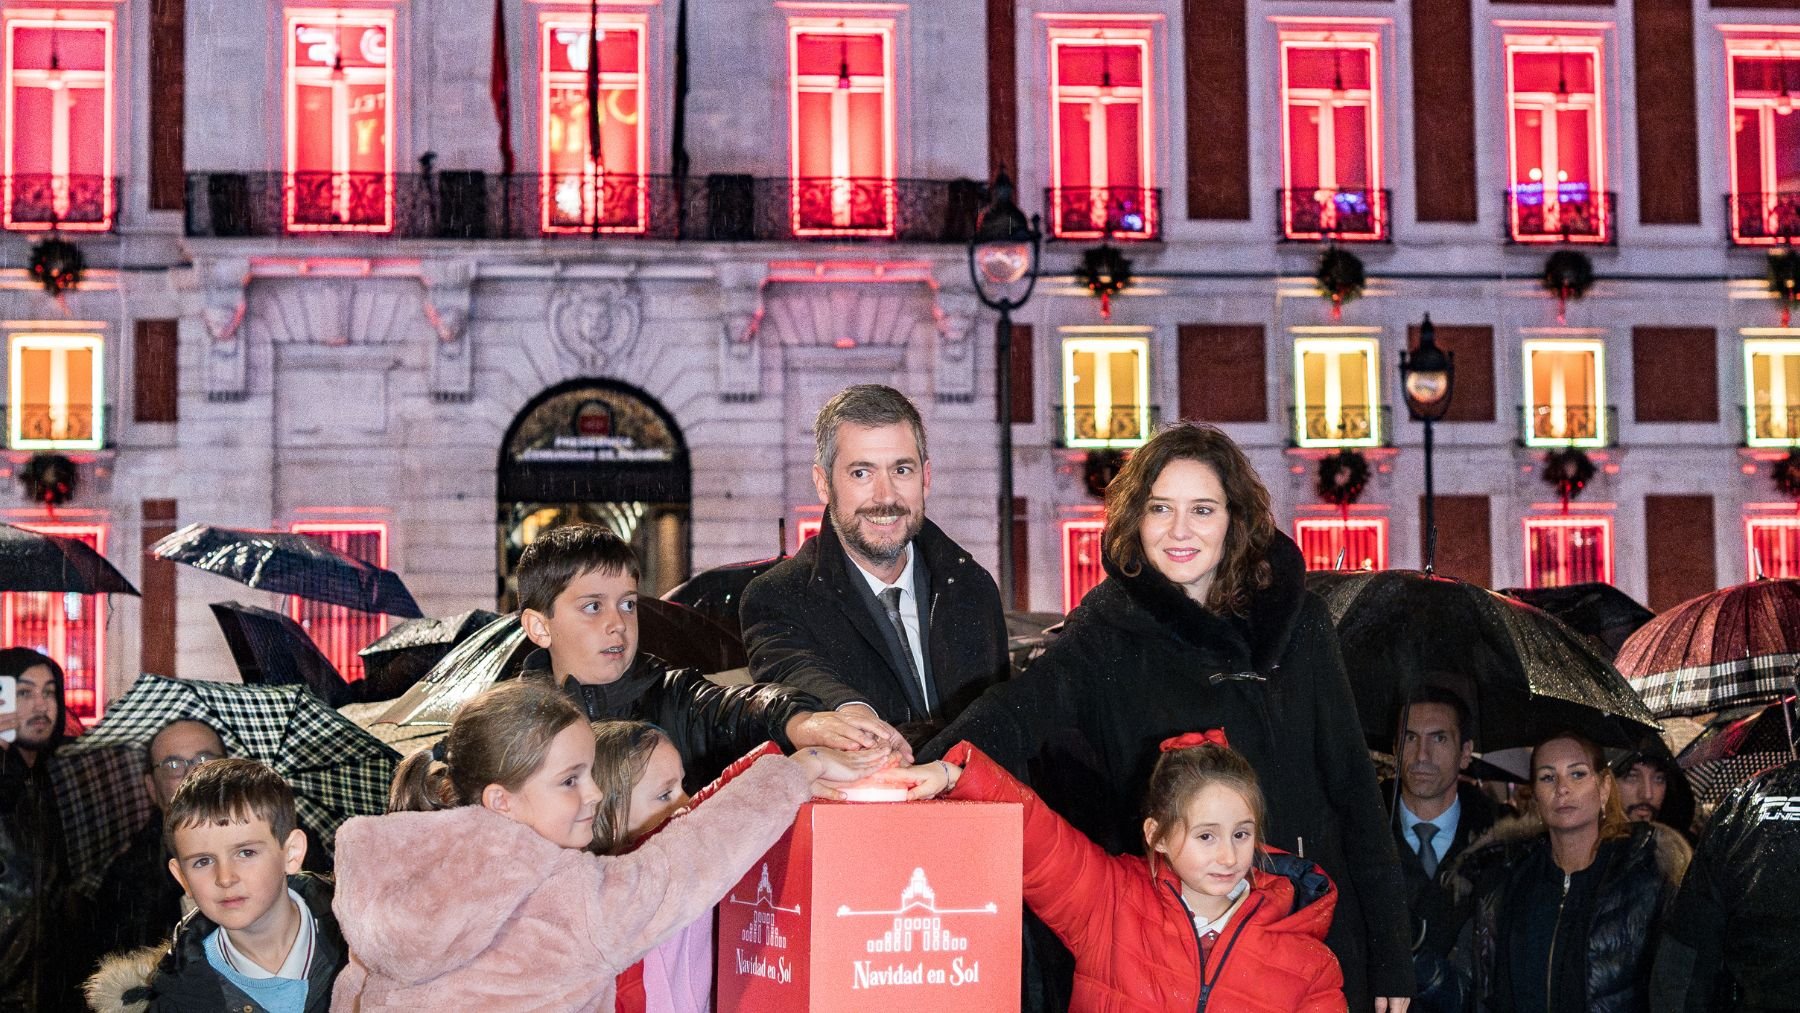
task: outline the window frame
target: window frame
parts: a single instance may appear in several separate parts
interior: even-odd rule
[[[1337,335],[1306,335],[1293,338],[1294,421],[1294,445],[1306,448],[1365,448],[1382,446],[1384,438],[1381,422],[1382,397],[1381,344],[1377,336]],[[1341,355],[1352,350],[1367,353],[1365,381],[1371,403],[1366,406],[1368,419],[1369,435],[1363,438],[1318,438],[1308,436],[1307,418],[1309,405],[1307,400],[1305,370],[1306,356],[1309,352],[1322,353],[1329,351]],[[1345,406],[1340,403],[1340,414]]]
[[[1800,63],[1800,52],[1789,55],[1789,44],[1800,50],[1800,40],[1772,34],[1752,36],[1727,36],[1725,40],[1726,105],[1725,136],[1731,213],[1727,216],[1733,245],[1756,246],[1785,244],[1793,241],[1791,232],[1773,228],[1765,234],[1747,236],[1742,232],[1743,210],[1740,203],[1747,196],[1739,190],[1739,158],[1736,140],[1736,117],[1742,112],[1754,110],[1757,114],[1759,141],[1763,156],[1759,174],[1761,185],[1759,196],[1763,197],[1762,219],[1766,222],[1780,203],[1782,194],[1774,179],[1774,143],[1771,114],[1779,115],[1779,99],[1741,98],[1737,92],[1736,63],[1739,57],[1768,58],[1772,52],[1776,61]],[[1800,189],[1793,192],[1796,218],[1795,229],[1800,231]],[[1800,90],[1792,94],[1789,115],[1800,106]]]
[[[1612,242],[1614,225],[1608,192],[1609,170],[1606,107],[1606,64],[1604,40],[1599,34],[1527,33],[1512,31],[1503,37],[1507,163],[1506,167],[1508,236],[1515,243],[1574,243],[1604,245]],[[1592,234],[1557,231],[1522,232],[1518,189],[1523,185],[1515,179],[1519,144],[1516,115],[1524,108],[1537,107],[1541,113],[1560,110],[1555,93],[1522,93],[1539,98],[1530,103],[1521,103],[1521,93],[1515,87],[1515,56],[1524,53],[1566,53],[1581,52],[1592,57],[1594,87],[1591,94],[1590,123],[1590,165],[1594,168],[1588,185],[1591,200],[1597,212],[1598,227]],[[1546,181],[1537,181],[1548,192],[1553,189]],[[1549,128],[1553,144],[1555,131]]]
[[[1279,36],[1280,109],[1282,194],[1281,213],[1283,237],[1290,240],[1381,242],[1390,238],[1390,210],[1386,205],[1384,161],[1383,157],[1384,129],[1382,104],[1381,43],[1379,32],[1283,29]],[[1296,230],[1293,211],[1295,154],[1292,149],[1292,119],[1297,100],[1302,104],[1318,101],[1310,89],[1296,89],[1290,84],[1289,54],[1294,49],[1346,50],[1366,49],[1369,63],[1369,87],[1367,91],[1367,156],[1370,179],[1364,184],[1371,206],[1372,231]],[[1333,174],[1332,192],[1343,192]],[[1322,160],[1326,149],[1321,140],[1320,151]],[[1319,191],[1328,190],[1321,181]],[[1320,177],[1326,174],[1321,163]],[[1356,90],[1345,90],[1346,97]]]
[[[549,55],[555,32],[572,28],[585,34],[590,22],[586,15],[571,11],[547,11],[539,15],[538,135],[542,184],[540,192],[541,227],[544,234],[643,234],[649,230],[649,106],[648,23],[644,15],[602,11],[599,16],[598,31],[628,30],[636,34],[636,70],[631,72],[602,71],[601,88],[606,89],[608,78],[634,81],[637,95],[637,163],[631,172],[594,174],[592,153],[588,151],[582,175],[582,215],[595,214],[593,225],[567,225],[553,223],[556,182],[568,174],[556,172],[552,167],[549,109],[553,84],[565,88],[568,77],[579,77],[585,89],[585,72],[551,71]],[[608,179],[617,179],[635,191],[635,223],[603,224],[596,208],[604,208]]]
[[[1570,448],[1601,448],[1609,445],[1608,411],[1606,378],[1605,341],[1598,338],[1527,338],[1522,343],[1523,368],[1522,387],[1524,444],[1529,447],[1555,449]],[[1541,437],[1536,435],[1535,422],[1539,399],[1535,389],[1533,355],[1538,351],[1561,352],[1590,352],[1593,356],[1593,402],[1590,406],[1594,421],[1594,436],[1573,438]],[[1546,399],[1544,407],[1554,407]]]
[[[1304,558],[1306,553],[1306,535],[1308,531],[1335,531],[1347,533],[1357,529],[1373,531],[1376,542],[1376,560],[1373,569],[1379,570],[1388,568],[1389,552],[1389,519],[1383,515],[1345,516],[1305,516],[1295,518],[1293,532],[1295,542],[1300,548]],[[1348,567],[1349,572],[1358,572],[1363,567]],[[1310,559],[1306,559],[1307,569],[1311,570]]]
[[[56,592],[0,592],[0,630],[6,644],[19,645],[20,641],[14,630],[17,596],[42,595],[49,599],[52,631],[47,653],[65,667],[65,684],[61,688],[66,699],[69,688],[66,684],[67,666],[67,594]],[[73,708],[66,708],[84,722],[97,722],[104,717],[107,703],[106,668],[106,637],[108,622],[99,605],[100,595],[74,595],[91,601],[94,643],[93,666],[87,673],[93,680],[94,707],[92,715],[83,714]],[[11,522],[20,528],[39,533],[79,538],[86,534],[92,534],[95,551],[104,557],[109,525],[99,522],[77,522],[20,520]],[[60,649],[56,641],[59,637],[63,641]],[[60,605],[53,599],[64,599]]]
[[[1104,518],[1076,518],[1062,520],[1059,525],[1059,541],[1061,556],[1061,577],[1063,608],[1064,614],[1073,611],[1085,594],[1104,579],[1104,573],[1097,564],[1093,568],[1100,575],[1084,588],[1076,587],[1080,576],[1073,565],[1077,534],[1095,539],[1095,550],[1103,551]]]
[[[387,569],[390,541],[390,526],[385,520],[295,520],[287,526],[291,533],[307,535],[325,535],[340,533],[378,535],[378,559],[371,564]],[[366,676],[361,674],[355,678],[332,655],[330,648],[305,624],[303,612],[308,602],[298,596],[288,595],[285,612],[303,628],[322,656],[332,663],[346,681],[358,681]],[[356,614],[372,616],[376,628],[376,637],[383,635],[392,627],[391,617],[382,613],[372,613],[328,603],[310,602],[327,610],[324,615],[334,618]]]
[[[340,9],[294,8],[284,10],[283,119],[285,124],[283,227],[286,233],[391,233],[395,228],[395,196],[396,98],[397,18],[394,9],[352,6]],[[387,48],[385,65],[376,73],[370,68],[341,68],[347,86],[353,71],[358,78],[379,77],[384,93],[384,124],[383,217],[381,222],[314,223],[298,221],[299,201],[295,180],[303,173],[314,173],[319,170],[298,168],[299,88],[313,85],[309,80],[319,68],[298,66],[298,27],[326,21],[335,30],[353,26],[380,27],[386,32]],[[334,167],[325,173],[334,178],[362,175]],[[345,158],[338,145],[334,143],[334,163]],[[349,113],[345,110],[345,125],[333,124],[333,132],[346,129]]]
[[[1785,437],[1763,436],[1758,434],[1758,422],[1759,410],[1762,406],[1758,400],[1755,376],[1755,361],[1758,355],[1771,356],[1771,377],[1775,376],[1775,365],[1781,359],[1789,357],[1800,358],[1800,338],[1744,338],[1743,343],[1744,385],[1746,409],[1745,428],[1745,446],[1767,448],[1792,448],[1800,445],[1800,425],[1788,425],[1789,435]],[[1800,389],[1785,393],[1785,417],[1800,424]],[[1771,396],[1770,409],[1771,425],[1773,425],[1775,405]]]
[[[1151,437],[1152,421],[1150,382],[1150,341],[1148,335],[1103,335],[1076,333],[1061,337],[1062,413],[1063,446],[1072,449],[1130,449],[1141,447]],[[1140,394],[1139,402],[1134,406],[1138,422],[1138,436],[1118,439],[1078,436],[1077,408],[1075,389],[1077,378],[1073,358],[1081,352],[1114,354],[1127,347],[1137,355],[1136,377]],[[1092,406],[1095,410],[1095,432],[1099,431],[1098,417],[1101,403]],[[1108,399],[1105,403],[1110,413],[1116,403]],[[1110,389],[1110,373],[1106,382]]]
[[[25,330],[8,334],[8,448],[21,451],[73,450],[93,451],[104,449],[106,428],[106,365],[104,336],[98,333]],[[23,355],[27,349],[88,349],[93,354],[91,436],[85,439],[29,439],[23,436],[24,410],[26,406],[23,389],[24,378]]]
[[[1064,227],[1065,205],[1061,198],[1050,201],[1050,237],[1058,239],[1100,239],[1109,236],[1115,239],[1148,239],[1160,234],[1158,203],[1150,195],[1157,187],[1153,69],[1155,36],[1151,27],[1110,25],[1097,28],[1052,27],[1048,33],[1050,176],[1052,194],[1060,195],[1068,190],[1084,189],[1093,194],[1106,193],[1101,217],[1109,220],[1113,188],[1109,178],[1105,186],[1067,187],[1062,178],[1062,132],[1060,128],[1060,111],[1068,92],[1079,98],[1092,91],[1091,107],[1105,104],[1097,88],[1083,85],[1063,85],[1060,80],[1060,50],[1066,47],[1104,47],[1125,46],[1139,48],[1140,81],[1137,86],[1140,182],[1135,188],[1144,196],[1142,227],[1132,230]],[[1090,179],[1094,169],[1095,142],[1090,138],[1089,167]],[[1115,97],[1125,89],[1114,86]]]
[[[1534,529],[1561,529],[1573,531],[1579,529],[1598,529],[1601,533],[1603,547],[1601,573],[1596,579],[1601,582],[1610,584],[1614,581],[1616,543],[1614,539],[1614,517],[1607,515],[1581,514],[1529,515],[1522,519],[1523,531],[1522,559],[1525,571],[1523,585],[1528,588],[1561,587],[1569,584],[1540,584],[1535,582],[1536,570],[1533,564],[1532,535]]]
[[[789,213],[791,234],[798,238],[846,236],[893,237],[897,231],[897,149],[896,22],[886,18],[833,18],[795,17],[788,20],[788,133],[790,178]],[[801,176],[801,96],[803,92],[854,93],[860,88],[866,92],[868,75],[852,75],[850,89],[837,89],[837,80],[823,75],[800,75],[799,70],[800,39],[804,35],[878,36],[881,40],[883,71],[878,80],[882,100],[883,174],[879,181],[882,191],[882,224],[875,227],[834,224],[828,228],[803,224],[802,206],[806,180],[827,179],[834,189],[852,188],[857,181],[870,178],[849,176],[805,177]],[[847,165],[849,140],[847,136],[842,140]]]
[[[113,158],[115,123],[115,84],[116,80],[115,21],[111,10],[83,8],[76,17],[63,18],[57,10],[46,18],[41,10],[7,11],[2,19],[4,34],[5,107],[4,168],[5,192],[0,199],[0,227],[10,231],[37,231],[108,232],[114,226],[114,195]],[[16,101],[20,75],[32,78],[46,72],[17,70],[14,66],[15,31],[20,28],[100,30],[103,34],[104,66],[101,70],[61,71],[66,82],[71,74],[87,78],[97,73],[101,81],[99,90],[103,107],[102,124],[101,220],[96,223],[55,219],[49,221],[21,220],[14,216],[15,169]],[[53,165],[51,179],[62,178],[63,200],[67,204],[70,177],[80,174],[56,173]],[[64,136],[64,145],[67,149],[74,139]],[[67,134],[66,118],[62,125]]]

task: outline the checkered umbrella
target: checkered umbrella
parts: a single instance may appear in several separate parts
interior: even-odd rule
[[[1741,710],[1724,713],[1712,721],[1677,757],[1676,762],[1687,774],[1698,798],[1710,804],[1717,804],[1733,789],[1763,771],[1795,758],[1791,709],[1795,700],[1791,697],[1784,701],[1754,709],[1747,715]]]
[[[94,895],[110,862],[125,850],[135,835],[153,818],[154,805],[145,786],[146,758],[143,749],[119,746],[80,750],[72,743],[46,760],[61,821],[73,888],[85,895]]]
[[[1658,717],[1705,713],[1740,704],[1771,702],[1795,691],[1796,672],[1800,670],[1800,579],[1757,580],[1708,593],[1665,611],[1638,630],[1622,645],[1615,663]]]
[[[300,820],[330,848],[338,826],[350,816],[384,814],[398,753],[326,705],[303,686],[259,686],[142,676],[128,694],[113,704],[95,728],[62,752],[65,756],[117,745],[142,749],[157,732],[173,720],[203,720],[219,732],[230,755],[248,757],[267,764],[286,779],[295,791]]]

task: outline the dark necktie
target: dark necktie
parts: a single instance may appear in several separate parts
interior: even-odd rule
[[[920,685],[922,696],[929,706],[929,698],[925,691],[916,658],[913,654],[905,624],[900,611],[900,598],[903,591],[898,587],[886,587],[878,594],[888,619],[893,626],[898,637],[901,650],[914,681]]]
[[[1439,863],[1436,851],[1432,843],[1440,828],[1431,822],[1421,822],[1414,825],[1413,830],[1419,841],[1418,856],[1427,878],[1435,878]]]

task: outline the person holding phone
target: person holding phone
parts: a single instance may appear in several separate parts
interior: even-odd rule
[[[66,910],[65,857],[58,810],[45,760],[66,741],[63,670],[55,660],[33,649],[15,647],[0,649],[0,677],[12,679],[16,709],[0,715],[0,870],[0,1013],[68,1008],[74,997],[72,966],[79,958],[63,928],[76,923]]]

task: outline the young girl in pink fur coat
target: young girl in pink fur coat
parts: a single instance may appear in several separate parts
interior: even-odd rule
[[[810,796],[837,794],[823,779],[843,783],[862,775],[852,757],[822,749],[759,757],[705,806],[676,821],[627,856],[588,854],[601,793],[594,780],[595,740],[585,715],[560,691],[514,681],[489,690],[464,706],[439,749],[413,754],[397,769],[388,816],[350,819],[337,833],[335,911],[352,954],[334,989],[333,1010],[611,1010],[615,976],[709,910],[790,825],[799,805]]]

